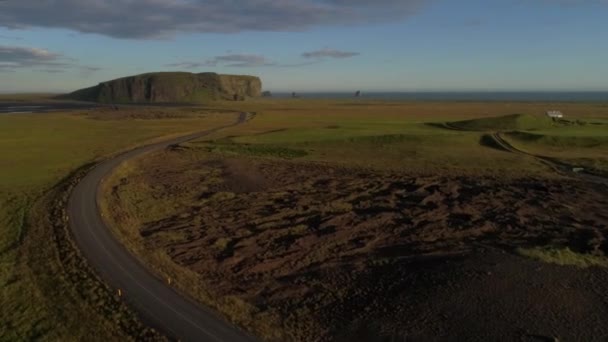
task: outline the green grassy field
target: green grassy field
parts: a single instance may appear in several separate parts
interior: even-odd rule
[[[517,147],[533,153],[565,158],[579,158],[606,167],[608,107],[594,104],[562,104],[562,111],[588,124],[555,126],[543,123],[542,112],[554,105],[533,103],[445,103],[407,102],[402,103],[346,101],[256,100],[256,101],[217,103],[214,109],[248,111],[258,114],[252,122],[214,134],[215,142],[199,141],[190,143],[213,153],[333,163],[414,173],[540,175],[552,177],[552,172],[532,158],[489,148],[480,143],[485,130],[506,129],[513,132],[506,137]],[[47,195],[59,181],[80,167],[117,152],[155,139],[221,125],[235,119],[233,115],[188,116],[151,118],[125,113],[126,120],[115,114],[102,119],[76,113],[0,115],[0,264],[0,286],[2,293],[0,300],[0,340],[81,340],[101,324],[108,339],[124,338],[119,327],[112,327],[112,319],[91,313],[91,303],[79,306],[77,290],[65,278],[59,256],[52,243],[53,235],[43,222],[50,199]],[[483,122],[468,122],[472,131],[455,131],[427,124],[470,120],[483,117]],[[507,117],[508,125],[493,125],[492,121],[505,119],[487,119],[524,112],[524,119]],[[4,100],[33,100],[39,96],[3,96]]]
[[[522,130],[531,131],[543,129],[551,129],[559,126],[557,123],[553,122],[550,118],[543,115],[521,114],[512,114],[508,115],[474,119],[450,123],[452,126],[466,130],[475,131],[509,131]]]
[[[290,241],[320,229],[315,217],[323,221],[354,213],[359,203],[346,200],[368,184],[368,178],[360,177],[358,186],[348,187],[348,178],[329,193],[344,191],[344,196],[332,201],[323,201],[314,194],[285,192],[273,185],[284,180],[303,188],[312,177],[294,180],[289,178],[294,169],[316,167],[337,183],[343,179],[332,174],[338,169],[374,174],[389,174],[422,179],[427,176],[455,180],[476,178],[513,184],[526,180],[519,188],[524,191],[533,184],[560,183],[565,180],[551,168],[529,155],[509,152],[483,142],[484,138],[500,131],[511,140],[520,135],[542,135],[564,140],[560,148],[597,161],[601,153],[601,142],[607,134],[600,126],[581,123],[602,121],[598,117],[608,117],[606,112],[592,112],[588,117],[578,116],[579,124],[555,123],[544,115],[539,104],[411,103],[384,103],[362,104],[347,102],[280,100],[243,103],[245,109],[257,113],[254,120],[206,139],[183,144],[180,148],[140,158],[124,165],[104,183],[102,209],[111,227],[127,247],[165,278],[172,278],[176,287],[221,313],[237,324],[268,340],[315,340],[317,329],[313,323],[307,326],[307,320],[328,309],[293,307],[290,323],[278,306],[255,305],[266,298],[245,296],[242,292],[215,292],[220,286],[214,286],[211,279],[223,278],[211,271],[223,266],[224,258],[218,256],[219,263],[203,264],[202,251],[215,250],[241,260],[225,262],[239,271],[246,260],[272,256],[260,269],[285,262],[281,241]],[[561,249],[549,250],[530,248],[518,250],[520,255],[547,262],[584,267],[606,265],[606,257]],[[218,184],[231,184],[232,178],[255,179],[257,162],[275,165],[292,165],[291,173],[282,173],[276,167],[261,187],[269,189],[253,192],[230,189],[211,190]],[[274,245],[259,250],[249,256],[244,252],[252,243],[243,241],[244,237],[266,229],[284,233]],[[225,207],[238,202],[252,208],[255,228],[232,229],[248,208],[224,212],[210,211],[197,217],[199,208]],[[336,235],[328,239],[339,247],[327,252],[317,245],[306,251],[304,259],[320,254],[333,255],[348,249],[346,240],[356,241],[351,234],[346,238]],[[492,198],[479,205],[480,213],[492,212],[503,206],[517,217],[513,198],[503,201]],[[384,202],[381,196],[367,194],[370,203],[378,203],[374,210],[384,211],[393,208],[405,209],[410,206]],[[230,162],[243,161],[243,174],[237,177],[232,169],[213,168],[213,163]],[[313,214],[310,222],[303,218],[310,203],[318,203],[332,215]],[[524,151],[544,155],[552,149],[550,140],[537,142],[537,151],[521,146]],[[449,200],[434,198],[442,206],[449,206],[448,216],[466,204],[466,198],[451,208]],[[499,185],[482,193],[506,192],[515,197],[525,197]],[[299,200],[276,211],[271,209],[291,197]],[[227,217],[227,223],[215,225],[204,217]],[[375,216],[371,211],[362,220],[372,229]],[[216,229],[221,232],[208,244],[200,243]],[[340,228],[354,229],[357,223],[336,221]],[[256,208],[256,198],[275,193],[276,198],[264,200]],[[572,108],[582,113],[594,108],[583,104]],[[428,236],[429,241],[447,241],[446,235],[434,236]],[[377,224],[390,232],[391,219]],[[346,287],[338,287],[327,292],[335,296]],[[365,231],[374,238],[382,240],[382,234]],[[498,222],[498,235],[507,224]],[[260,241],[276,241],[264,234]],[[532,194],[530,203],[543,199]],[[366,260],[373,260],[374,254],[370,250]],[[543,225],[535,222],[531,227],[541,229]],[[327,185],[318,185],[315,190],[319,191]],[[473,226],[487,227],[478,221]]]
[[[101,331],[99,337],[118,338],[122,336],[119,327],[112,324],[112,318],[97,316],[90,307],[95,303],[79,305],[73,285],[66,280],[62,270],[66,266],[60,264],[50,228],[44,226],[44,213],[46,194],[63,178],[81,166],[95,161],[108,155],[161,137],[195,131],[228,123],[236,118],[232,115],[210,115],[205,118],[166,119],[162,120],[98,120],[76,113],[61,113],[57,114],[0,115],[0,148],[2,155],[0,162],[0,261],[0,286],[2,293],[0,297],[0,341],[37,340],[85,340],[92,331]]]
[[[558,248],[548,246],[550,247],[520,248],[516,250],[517,253],[523,256],[539,260],[545,262],[565,266],[573,266],[581,268],[598,267],[608,267],[608,258],[601,256],[577,253],[568,248]]]
[[[212,150],[255,155],[276,152],[278,156],[297,157],[306,160],[337,162],[373,168],[405,170],[409,172],[433,173],[445,171],[452,173],[477,173],[540,174],[549,176],[547,168],[525,156],[512,154],[485,146],[482,139],[489,132],[507,132],[507,137],[516,147],[533,154],[567,159],[576,163],[606,169],[606,143],[608,128],[604,121],[608,114],[604,107],[593,104],[563,104],[573,116],[565,123],[554,122],[544,115],[543,108],[551,108],[552,104],[520,103],[494,103],[490,104],[468,103],[420,103],[416,102],[399,104],[314,101],[307,103],[302,100],[280,100],[264,106],[264,102],[247,104],[259,114],[253,122],[230,130],[231,139],[219,141]],[[532,139],[528,137],[540,137],[543,139]],[[288,148],[291,152],[280,150]],[[451,126],[459,129],[447,129]],[[448,127],[441,126],[448,122]]]

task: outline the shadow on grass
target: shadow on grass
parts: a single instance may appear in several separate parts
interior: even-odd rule
[[[506,149],[500,144],[489,134],[486,134],[482,135],[478,143],[482,146],[506,152],[508,152],[508,150]]]

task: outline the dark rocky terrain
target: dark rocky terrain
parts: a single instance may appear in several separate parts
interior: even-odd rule
[[[538,246],[564,246],[582,255],[608,255],[606,204],[606,189],[573,179],[470,177],[448,175],[414,176],[319,164],[245,158],[196,157],[192,149],[180,147],[142,159],[133,173],[116,181],[108,194],[118,224],[127,227],[133,218],[140,218],[135,228],[145,251],[164,254],[181,269],[200,274],[199,284],[209,289],[212,298],[235,298],[255,316],[243,324],[270,341],[537,341],[570,340],[603,341],[608,335],[604,324],[608,315],[606,269],[553,265],[519,255],[517,249]],[[275,324],[274,338],[252,323],[262,320]],[[231,315],[244,310],[223,307],[218,310]]]

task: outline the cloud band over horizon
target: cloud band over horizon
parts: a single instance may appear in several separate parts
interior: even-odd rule
[[[0,45],[0,72],[11,72],[19,69],[32,68],[36,68],[42,72],[51,73],[59,73],[64,72],[69,69],[77,69],[83,72],[95,72],[102,69],[98,67],[79,65],[76,60],[70,58],[58,53],[52,52],[46,49],[29,47]]]
[[[300,55],[305,59],[312,59],[312,61],[305,61],[297,63],[285,64],[276,62],[263,55],[255,54],[232,54],[216,56],[201,62],[191,61],[185,61],[167,64],[164,66],[177,68],[194,69],[204,67],[218,67],[216,66],[233,67],[293,67],[309,65],[318,63],[327,58],[338,59],[344,59],[354,57],[361,54],[357,52],[342,51],[335,49],[326,48],[318,50],[305,52]]]
[[[171,37],[178,33],[236,33],[246,31],[296,31],[318,26],[346,25],[403,19],[417,12],[426,0],[377,0],[372,2],[360,0],[253,0],[239,2],[234,1],[174,0],[42,0],[36,3],[18,0],[0,1],[0,27],[15,29],[24,29],[30,27],[53,28],[67,29],[83,33],[94,33],[116,38],[137,39],[155,39]]]

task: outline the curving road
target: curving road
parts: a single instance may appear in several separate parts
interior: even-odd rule
[[[174,338],[184,341],[256,341],[256,339],[219,317],[214,313],[182,295],[151,273],[131,254],[116,239],[102,220],[98,206],[99,188],[101,181],[123,162],[149,152],[205,136],[222,129],[241,124],[248,120],[249,113],[242,113],[234,124],[224,126],[135,149],[98,164],[75,186],[68,203],[68,214],[72,231],[78,246],[90,264],[107,283],[111,287],[121,289],[126,302],[139,313],[144,322]]]

